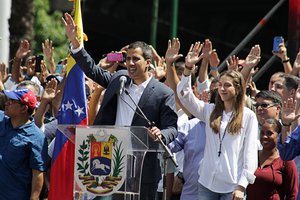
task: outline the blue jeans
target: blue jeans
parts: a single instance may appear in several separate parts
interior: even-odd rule
[[[231,200],[232,198],[232,192],[228,193],[217,193],[210,190],[205,187],[199,183],[198,184],[198,199],[201,200]]]

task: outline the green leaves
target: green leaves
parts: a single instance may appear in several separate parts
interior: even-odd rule
[[[42,43],[45,39],[49,39],[53,41],[53,45],[55,49],[54,52],[54,58],[57,63],[61,58],[65,58],[68,54],[68,41],[65,33],[65,29],[61,20],[63,13],[59,11],[55,11],[50,14],[49,0],[34,0],[34,7],[35,5],[34,13],[35,17],[34,26],[34,39],[32,42],[33,53],[38,54],[43,54],[42,47]],[[66,1],[67,4],[71,2]]]
[[[80,148],[78,151],[80,155],[79,157],[78,155],[78,160],[82,163],[77,163],[77,170],[81,173],[85,175],[89,175],[88,168],[89,168],[89,164],[88,159],[89,159],[88,154],[89,156],[89,151],[88,138],[87,140],[83,140],[82,144],[80,146],[79,144]]]
[[[120,173],[121,173],[124,168],[124,162],[123,162],[125,155],[123,155],[123,149],[121,149],[122,143],[121,141],[118,146],[117,144],[116,147],[115,152],[113,156],[114,157],[113,161],[114,165],[113,174],[114,177],[118,177]]]
[[[80,148],[84,150],[89,146],[85,143],[85,140],[84,140],[82,145],[80,145]]]

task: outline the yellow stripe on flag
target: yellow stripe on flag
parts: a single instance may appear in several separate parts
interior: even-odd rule
[[[74,16],[73,18],[75,23],[77,27],[77,36],[81,46],[83,46],[83,41],[84,37],[83,28],[82,20],[81,9],[81,1],[79,0],[74,0],[75,12]],[[68,57],[67,70],[67,76],[72,68],[76,63],[74,59],[69,55]]]

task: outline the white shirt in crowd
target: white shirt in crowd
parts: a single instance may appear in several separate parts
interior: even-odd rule
[[[205,147],[204,156],[200,164],[199,171],[199,183],[213,192],[222,193],[228,193],[233,191],[238,184],[246,188],[249,183],[254,183],[255,178],[254,173],[257,167],[257,137],[258,123],[255,114],[249,108],[244,108],[244,111],[242,124],[242,128],[239,134],[233,135],[226,132],[222,145],[220,158],[218,154],[220,142],[219,135],[213,132],[210,126],[210,117],[215,105],[206,103],[196,98],[193,93],[191,86],[191,76],[187,77],[183,76],[180,83],[178,84],[177,89],[178,96],[183,105],[191,112],[191,114],[198,118],[205,123],[206,140]],[[227,113],[223,112],[220,130],[221,135],[221,139],[225,129],[231,116],[231,112]]]

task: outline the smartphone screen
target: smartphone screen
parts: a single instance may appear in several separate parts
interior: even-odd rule
[[[55,73],[60,74],[61,74],[61,73],[63,69],[64,65],[62,65],[58,64],[57,66],[56,64],[56,68]]]
[[[36,61],[35,68],[35,72],[41,72],[41,60],[43,60],[43,56],[41,55],[36,55],[35,57]]]
[[[120,62],[124,62],[125,58],[124,60],[125,57],[123,53],[117,52],[119,53],[109,53],[106,55],[107,59],[107,61],[111,62],[115,62],[119,61]]]
[[[273,52],[278,53],[280,48],[279,46],[283,41],[281,36],[276,36],[275,38],[274,36],[273,47]]]

